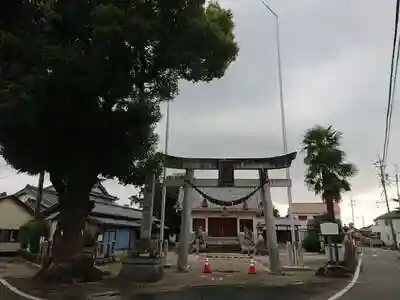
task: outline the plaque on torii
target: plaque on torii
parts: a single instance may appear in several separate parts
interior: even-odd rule
[[[191,206],[189,202],[189,195],[190,189],[198,187],[248,187],[252,186],[260,188],[260,191],[265,221],[269,252],[270,268],[272,272],[280,272],[279,252],[274,221],[272,201],[271,198],[270,187],[287,187],[291,185],[290,179],[269,179],[268,174],[268,170],[273,170],[289,168],[296,157],[297,153],[293,152],[288,154],[274,157],[250,158],[187,158],[174,156],[163,154],[164,167],[172,169],[185,169],[186,173],[185,178],[180,178],[168,179],[163,183],[168,186],[183,186],[184,193],[183,197],[181,218],[180,241],[178,252],[178,270],[185,270],[189,251],[190,233],[190,222]],[[234,170],[258,170],[259,174],[259,179],[234,179]],[[194,170],[218,170],[219,174],[218,179],[194,179]],[[152,197],[151,191],[154,191],[154,184],[148,184],[148,193],[147,197],[152,204]],[[149,227],[151,222],[142,218],[142,225]],[[151,214],[146,212],[146,216]],[[145,208],[142,209],[144,214]]]

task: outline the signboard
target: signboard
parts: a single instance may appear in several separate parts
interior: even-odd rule
[[[337,223],[327,222],[326,223],[322,223],[320,226],[321,234],[324,235],[338,235],[339,233],[339,227]]]

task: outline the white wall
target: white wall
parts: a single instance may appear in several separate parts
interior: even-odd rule
[[[0,242],[0,252],[15,252],[19,250],[20,248],[20,243],[18,242],[8,242],[6,243]]]
[[[25,209],[16,203],[11,199],[4,199],[0,201],[0,229],[18,230],[22,225],[29,221],[33,218]]]
[[[393,242],[389,220],[385,220],[379,219],[381,220],[377,220],[375,226],[373,226],[372,231],[378,233],[380,233],[381,239],[386,245],[393,245]],[[395,231],[397,237],[400,233],[400,219],[394,219],[393,222],[394,231]],[[399,239],[397,242],[399,243]]]

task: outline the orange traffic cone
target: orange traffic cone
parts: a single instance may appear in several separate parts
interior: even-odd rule
[[[204,266],[203,273],[210,274],[208,273],[212,273],[210,265],[208,261],[208,260],[207,256],[204,260]]]
[[[253,256],[250,261],[248,272],[248,274],[256,274],[255,262],[254,261]]]

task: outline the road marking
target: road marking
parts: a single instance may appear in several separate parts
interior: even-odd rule
[[[334,295],[329,298],[328,300],[335,300],[340,298],[352,288],[353,288],[356,283],[358,279],[362,262],[362,260],[363,252],[361,252],[356,270],[354,274],[353,278],[349,284],[343,289]]]
[[[1,284],[6,288],[10,290],[12,292],[24,298],[31,300],[45,300],[25,293],[8,283],[5,279],[0,278],[0,284]]]

